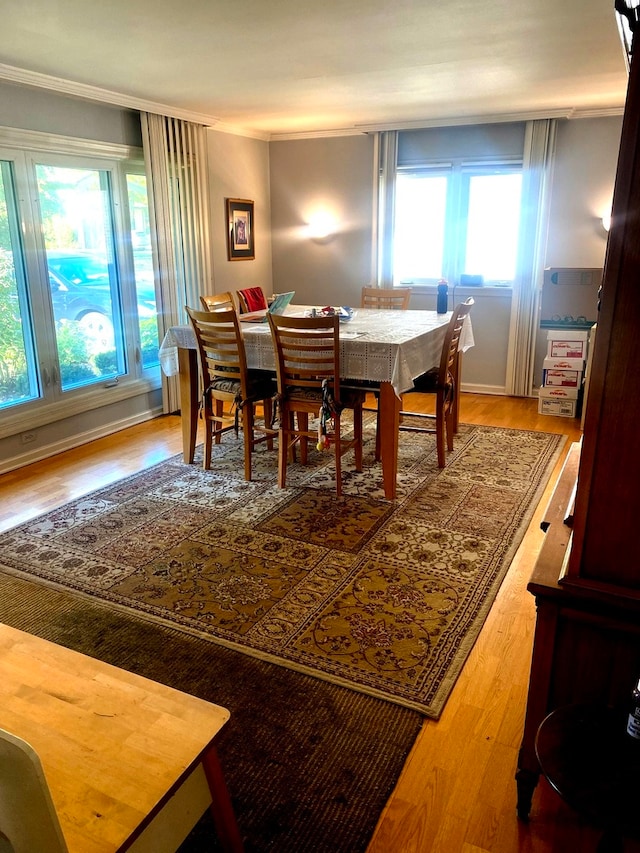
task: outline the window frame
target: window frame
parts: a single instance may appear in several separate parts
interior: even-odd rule
[[[98,142],[32,131],[0,128],[0,159],[8,161],[13,180],[12,191],[15,196],[28,305],[35,356],[36,381],[40,396],[0,409],[0,439],[35,427],[61,420],[162,388],[160,366],[144,368],[140,353],[140,337],[135,306],[135,279],[131,243],[126,178],[127,173],[145,174],[143,150],[126,145]],[[126,372],[118,376],[117,382],[102,381],[81,387],[62,391],[51,375],[52,365],[58,363],[44,241],[39,231],[40,222],[35,163],[107,171],[110,176],[110,200],[115,260],[118,270],[124,341]]]
[[[451,285],[459,286],[460,275],[464,273],[471,178],[481,175],[523,173],[523,162],[521,158],[504,157],[499,159],[471,160],[464,158],[453,159],[449,162],[433,161],[407,164],[397,167],[395,175],[442,176],[447,177],[447,186],[443,249],[443,270],[440,277],[427,277],[397,278],[395,271],[395,246],[394,250],[394,264],[393,287],[411,286],[417,289],[433,289],[440,278],[445,278]],[[484,286],[499,286],[506,289],[512,288],[515,281],[515,275],[513,280],[485,280]]]

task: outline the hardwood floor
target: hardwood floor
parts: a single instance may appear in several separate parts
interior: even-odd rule
[[[543,781],[536,790],[529,824],[517,821],[514,773],[522,731],[529,672],[535,614],[534,599],[525,589],[543,538],[539,525],[553,481],[538,509],[471,655],[438,722],[426,721],[369,845],[368,853],[498,853],[595,850],[599,833],[583,825]],[[0,529],[5,529],[181,451],[180,420],[175,416],[165,416],[44,461],[0,476]],[[536,400],[462,394],[460,421],[562,433],[568,437],[566,448],[581,437],[577,420],[537,415]],[[413,409],[419,395],[412,395]]]

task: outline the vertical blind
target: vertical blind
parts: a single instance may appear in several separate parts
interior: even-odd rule
[[[142,112],[141,116],[143,143],[147,176],[155,272],[158,284],[159,330],[161,338],[171,326],[186,323],[185,305],[199,307],[199,295],[213,292],[213,269],[210,238],[210,211],[206,130],[204,126],[171,117]],[[165,412],[176,411],[180,406],[177,382],[163,377],[163,407]]]

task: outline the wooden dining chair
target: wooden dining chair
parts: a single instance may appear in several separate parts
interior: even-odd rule
[[[265,309],[268,307],[266,297],[261,286],[257,286],[251,288],[241,289],[237,291],[238,305],[240,314],[248,313]]]
[[[276,390],[272,375],[264,371],[255,371],[247,368],[245,348],[235,308],[223,308],[210,312],[199,312],[186,307],[197,341],[197,350],[202,386],[202,411],[205,423],[205,434],[203,468],[207,470],[211,467],[212,443],[219,444],[223,434],[233,429],[237,436],[241,420],[242,424],[244,447],[244,476],[248,482],[252,476],[252,453],[256,445],[266,441],[269,449],[273,449],[273,442],[276,431],[271,428],[272,412],[272,398]],[[263,408],[263,425],[257,425],[255,407],[259,402]]]
[[[338,316],[307,318],[268,314],[276,357],[277,387],[276,407],[279,419],[278,484],[281,489],[285,487],[288,462],[295,460],[295,447],[299,444],[301,463],[306,464],[309,440],[320,449],[334,449],[337,496],[342,494],[341,457],[349,450],[354,449],[356,471],[362,471],[363,444],[362,407],[367,393],[362,389],[341,389],[340,371],[339,320]],[[353,409],[353,439],[345,439],[342,434],[341,413],[344,408]],[[309,414],[317,419],[317,427],[309,428]]]
[[[200,295],[200,301],[204,311],[211,311],[230,308],[235,308],[232,294],[229,292],[224,292],[222,293],[213,295]]]
[[[435,423],[433,428],[400,424],[400,431],[435,433],[437,450],[438,466],[443,469],[446,464],[446,450],[453,451],[453,438],[458,426],[460,358],[459,346],[464,324],[474,304],[474,299],[470,296],[465,302],[457,305],[454,309],[448,326],[443,344],[439,366],[414,379],[414,387],[403,394],[403,408],[400,413],[401,417],[408,416],[430,420]],[[404,410],[404,399],[414,392],[436,394],[435,414]]]
[[[397,288],[385,289],[374,287],[363,287],[361,293],[361,308],[382,309],[391,309],[408,310],[411,294],[411,288]]]
[[[411,293],[411,288],[393,288],[387,289],[364,286],[361,292],[361,308],[395,310],[408,310]],[[377,422],[376,431],[375,458],[378,462],[381,457],[380,434]],[[379,394],[375,389],[372,393],[375,398],[377,408],[365,407],[365,411],[379,411]]]

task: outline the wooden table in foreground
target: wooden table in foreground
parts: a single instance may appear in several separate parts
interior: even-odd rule
[[[39,755],[70,853],[113,853],[125,850],[153,853],[175,850],[208,807],[212,810],[220,840],[227,851],[242,851],[242,844],[213,741],[230,716],[226,709],[15,629],[0,624],[0,726],[27,741]]]
[[[405,311],[358,309],[354,317],[341,332],[341,375],[346,384],[351,380],[362,381],[379,391],[380,421],[380,443],[383,485],[386,499],[395,500],[397,491],[398,443],[401,403],[401,394],[413,387],[413,379],[439,363],[442,346],[451,313],[439,315],[434,311]],[[190,326],[175,326],[169,330],[160,348],[160,360],[166,375],[179,375],[183,441],[183,458],[188,464],[193,461],[196,440],[199,385],[195,338]],[[248,367],[275,370],[275,358],[268,328],[259,324],[242,324]],[[461,346],[462,352],[474,345],[471,323],[467,321]],[[286,312],[294,315],[303,313],[304,307],[291,305]]]

